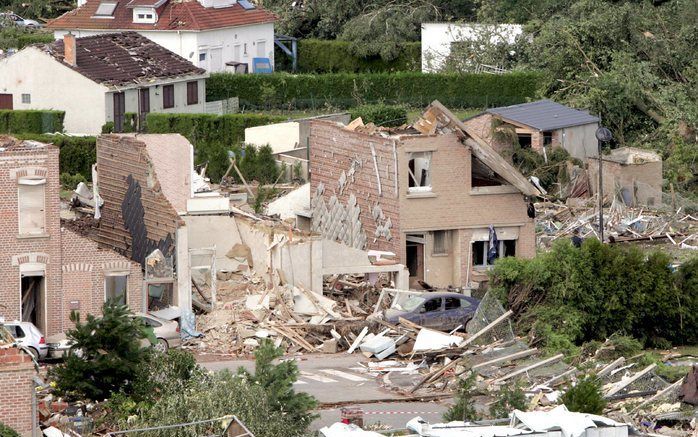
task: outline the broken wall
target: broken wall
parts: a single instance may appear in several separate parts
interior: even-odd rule
[[[97,138],[97,166],[100,184],[100,194],[104,202],[97,239],[102,246],[113,249],[127,257],[143,265],[146,256],[156,249],[161,250],[168,257],[174,255],[177,229],[183,222],[165,195],[155,173],[153,163],[147,152],[145,143],[132,136],[102,135]]]
[[[126,300],[129,307],[134,311],[143,311],[144,305],[144,291],[143,274],[139,264],[109,249],[100,248],[96,242],[63,227],[61,242],[63,254],[62,283],[63,330],[72,329],[74,324],[70,319],[70,313],[74,310],[80,312],[83,320],[86,314],[100,315],[106,299],[106,291],[105,280],[108,275],[128,275],[127,281]]]
[[[662,206],[662,161],[633,164],[624,164],[603,159],[603,179],[604,195],[614,193],[631,205]],[[591,158],[587,159],[590,188],[592,194],[596,194],[598,190],[598,159]]]
[[[492,131],[492,122],[495,117],[491,114],[487,113],[481,113],[463,121],[463,124],[470,130],[484,140],[500,155],[510,160],[510,157],[512,153],[512,145],[510,142],[500,139],[493,138]]]
[[[400,179],[401,187],[407,187],[409,155],[413,152],[431,152],[431,190],[427,192],[410,193],[407,188],[400,189],[401,249],[398,253],[402,262],[406,263],[405,236],[411,233],[424,233],[426,238],[425,253],[425,281],[435,286],[464,285],[469,281],[487,279],[471,268],[472,260],[469,256],[472,235],[475,230],[484,231],[491,225],[497,227],[514,227],[518,229],[516,255],[523,257],[535,256],[535,237],[534,220],[527,216],[527,204],[522,194],[511,185],[472,188],[471,179],[472,152],[470,148],[462,143],[454,133],[432,136],[418,136],[402,137],[398,147],[398,174],[405,175]],[[451,245],[446,254],[434,254],[432,231],[448,230]]]
[[[400,226],[398,198],[396,143],[394,139],[353,132],[336,123],[315,120],[310,125],[311,208],[313,212],[312,230],[332,240],[342,242],[354,248],[398,252]]]
[[[2,398],[0,405],[0,422],[10,427],[23,436],[32,436],[32,421],[36,418],[32,418],[32,393],[34,389],[33,379],[36,373],[31,357],[26,353],[15,347],[5,347],[0,349],[0,391]]]

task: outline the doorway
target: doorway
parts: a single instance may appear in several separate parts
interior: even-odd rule
[[[13,101],[12,94],[0,94],[0,110],[12,110],[13,108]]]
[[[145,130],[146,115],[150,112],[150,95],[149,88],[143,88],[139,90],[139,123],[138,130],[141,132]]]
[[[27,275],[23,274],[21,278],[21,320],[24,322],[29,322],[35,325],[42,333],[46,332],[45,319],[45,305],[46,301],[45,294],[45,277],[42,275]]]
[[[424,281],[424,269],[425,239],[424,234],[408,234],[406,238],[406,262],[409,272],[409,280],[410,288],[420,288],[417,281]]]
[[[257,56],[258,57],[263,58],[267,58],[266,45],[266,40],[259,40],[256,42]]]
[[[223,48],[211,48],[209,54],[210,52],[210,72],[216,72],[221,71],[223,67],[222,58],[222,54]]]
[[[123,131],[125,116],[125,95],[123,92],[113,93],[113,103],[114,132],[118,133]]]

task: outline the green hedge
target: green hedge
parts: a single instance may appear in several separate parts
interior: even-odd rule
[[[146,117],[147,133],[179,133],[186,137],[195,147],[197,164],[208,162],[207,175],[214,181],[218,181],[228,167],[227,151],[232,150],[238,152],[243,141],[245,128],[287,121],[286,117],[257,114],[228,114],[219,116],[210,114],[177,114],[151,113]]]
[[[347,108],[366,103],[404,104],[415,107],[423,107],[435,100],[454,108],[490,107],[521,103],[535,96],[542,76],[534,72],[517,72],[500,75],[484,74],[426,74],[414,72],[360,74],[346,73],[316,75],[312,74],[291,75],[286,73],[244,75],[223,73],[212,74],[207,81],[207,101],[213,101],[238,96],[241,105],[252,108],[320,108],[329,105],[340,108]]]
[[[54,41],[53,33],[34,32],[15,27],[7,27],[5,28],[0,28],[0,49],[6,50],[14,48],[19,50],[29,45],[40,43],[50,43]]]
[[[307,39],[298,42],[298,71],[304,73],[343,73],[405,71],[421,71],[421,43],[417,42],[402,44],[400,56],[391,61],[385,61],[379,56],[367,58],[355,56],[349,51],[350,41]],[[287,55],[279,56],[283,61],[285,69],[290,70],[289,65],[291,61]]]
[[[21,134],[16,136],[21,139],[33,140],[47,143],[51,143],[59,147],[60,151],[59,164],[60,174],[67,173],[71,175],[82,175],[86,180],[91,181],[91,167],[96,161],[96,137],[86,137],[59,135],[51,135]]]
[[[380,104],[374,105],[363,105],[350,109],[351,120],[361,116],[363,122],[367,123],[371,122],[379,126],[394,127],[400,126],[407,123],[407,109],[403,106],[395,106]]]
[[[63,122],[65,114],[63,111],[41,110],[0,110],[0,133],[11,134],[22,134],[20,133],[35,134],[61,132],[63,131]]]

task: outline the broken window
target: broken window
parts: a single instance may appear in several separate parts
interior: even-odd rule
[[[519,145],[523,148],[531,148],[532,142],[532,135],[529,133],[518,133],[517,136]]]
[[[471,180],[472,187],[477,187],[498,186],[507,184],[506,180],[493,171],[478,158],[474,156],[472,157]]]
[[[436,298],[426,301],[423,305],[422,310],[421,312],[425,313],[437,311],[441,310],[442,298]]]
[[[432,234],[433,238],[433,242],[432,255],[446,255],[449,253],[449,249],[450,231],[443,230],[439,231],[433,231]]]
[[[166,308],[175,305],[174,298],[174,285],[171,281],[170,283],[152,283],[148,284],[148,311],[154,311]]]
[[[476,241],[472,243],[472,256],[473,260],[472,265],[475,267],[485,267],[488,265],[487,258],[489,247],[489,241]],[[516,240],[499,240],[497,248],[498,248],[497,258],[515,256],[516,252]]]
[[[430,167],[432,152],[410,152],[408,155],[408,174],[409,178],[408,183],[408,191],[410,192],[431,191],[431,174]]]
[[[126,305],[127,301],[127,290],[128,274],[110,274],[105,277],[105,301],[109,301],[114,302],[120,305]]]
[[[552,144],[553,135],[552,132],[544,132],[543,135],[543,144],[544,146],[548,146]]]
[[[31,235],[44,234],[45,230],[45,179],[27,178],[20,178],[18,186],[19,224],[19,235]]]

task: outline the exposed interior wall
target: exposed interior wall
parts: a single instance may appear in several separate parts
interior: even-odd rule
[[[292,150],[300,145],[299,131],[300,127],[298,122],[294,122],[277,123],[268,125],[251,127],[245,129],[245,143],[254,145],[260,147],[266,145],[270,145],[274,154]]]
[[[398,189],[396,161],[397,147],[393,139],[367,135],[350,131],[333,122],[314,120],[311,124],[310,144],[311,188],[311,207],[313,211],[313,230],[332,240],[337,240],[356,248],[382,250],[398,253],[399,248],[400,216],[398,206]]]
[[[180,215],[187,211],[187,200],[192,196],[191,185],[191,175],[193,168],[193,147],[186,138],[179,134],[132,134],[133,138],[143,142],[153,167],[162,192],[170,203]]]
[[[223,271],[235,271],[240,263],[226,255],[234,245],[242,242],[235,218],[228,215],[188,215],[182,217],[186,224],[186,228],[188,232],[188,241],[190,249],[198,249],[211,248],[215,247],[215,260],[217,269]],[[211,232],[213,228],[217,232]]]
[[[603,159],[603,185],[605,194],[615,193],[633,205],[637,204],[650,206],[662,204],[662,161],[647,162],[640,164],[623,164]],[[598,159],[590,158],[587,161],[590,186],[592,195],[598,192]]]
[[[177,229],[183,222],[172,205],[167,199],[155,174],[153,164],[147,152],[145,144],[133,136],[123,135],[100,135],[97,140],[97,168],[100,184],[100,194],[104,201],[100,226],[96,239],[103,247],[110,248],[143,265],[146,256],[156,249],[160,249],[166,257],[173,256],[175,249],[175,234]]]

